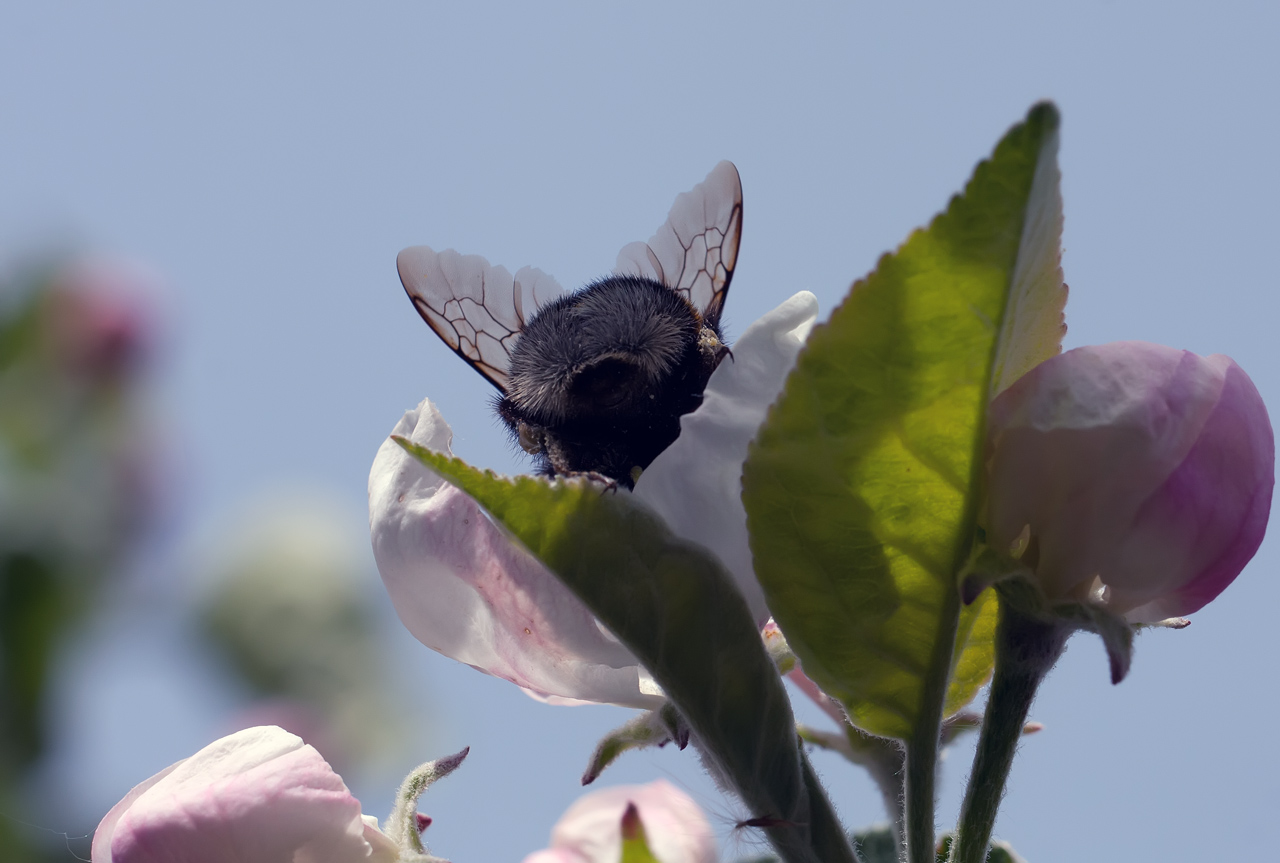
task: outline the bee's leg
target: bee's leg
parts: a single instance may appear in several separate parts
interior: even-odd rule
[[[573,478],[584,478],[591,482],[599,484],[603,486],[602,492],[616,492],[619,486],[619,482],[614,479],[596,471],[585,471],[581,472],[572,472],[564,475]]]

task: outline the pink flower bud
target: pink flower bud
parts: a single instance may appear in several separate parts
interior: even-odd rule
[[[1268,416],[1256,387],[1234,361],[1220,354],[1207,357],[1144,342],[1121,342],[1069,351],[1039,365],[992,401],[988,423],[986,530],[992,547],[1011,551],[1031,567],[1048,598],[1054,601],[1100,600],[1132,622],[1151,622],[1196,611],[1223,591],[1254,555],[1265,533],[1274,481],[1274,440]]]
[[[199,863],[303,861],[334,863],[391,861],[397,859],[395,847],[386,836],[362,818],[360,804],[315,749],[282,729],[269,726],[246,729],[219,740],[138,785],[105,816],[95,832],[91,855],[92,863]]]
[[[524,863],[615,863],[621,858],[624,819],[633,806],[631,828],[635,831],[634,818],[637,814],[650,850],[661,863],[714,863],[717,859],[716,843],[711,827],[701,809],[687,794],[664,780],[659,780],[643,785],[619,786],[604,789],[585,795],[573,803],[552,829],[551,847],[527,856]]]
[[[161,290],[159,278],[138,264],[108,259],[85,258],[64,267],[54,275],[50,326],[56,357],[72,372],[99,381],[113,380],[136,370],[151,350],[155,335],[155,307]]]

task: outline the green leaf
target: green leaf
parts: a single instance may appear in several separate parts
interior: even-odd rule
[[[843,703],[855,724],[873,733],[907,740],[940,680],[950,678],[943,712],[954,713],[971,700],[990,674],[996,605],[989,590],[959,614],[956,578],[971,552],[981,505],[981,464],[985,411],[991,396],[1060,348],[1064,294],[1058,257],[1062,213],[1056,162],[1058,113],[1043,103],[1008,133],[948,208],[857,284],[827,324],[816,327],[752,448],[744,470],[744,495],[756,569],[775,617],[811,679]]]
[[[703,752],[736,788],[754,817],[771,819],[767,835],[785,861],[853,861],[855,857],[801,749],[788,697],[741,594],[716,558],[700,546],[677,538],[656,515],[630,496],[578,479],[550,481],[533,477],[503,478],[397,438],[407,451],[474,498],[500,524],[554,572],[642,663],[680,712]]]

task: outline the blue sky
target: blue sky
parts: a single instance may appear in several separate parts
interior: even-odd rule
[[[608,272],[621,245],[650,236],[678,194],[726,157],[740,168],[746,203],[741,257],[725,312],[730,336],[798,289],[813,290],[828,310],[877,259],[940,209],[1005,130],[1037,100],[1052,97],[1062,110],[1068,346],[1138,338],[1236,358],[1274,408],[1280,405],[1280,361],[1275,350],[1279,52],[1280,10],[1268,3],[875,4],[593,4],[73,3],[0,3],[0,260],[42,243],[65,242],[146,261],[164,276],[171,333],[156,386],[175,465],[174,547],[268,488],[302,483],[338,497],[360,535],[368,464],[401,412],[429,394],[454,426],[456,453],[502,471],[522,468],[488,408],[489,386],[435,340],[404,298],[393,263],[400,247],[422,243],[482,254],[513,269],[532,263],[572,286]],[[1024,743],[997,831],[1032,861],[1254,858],[1267,846],[1280,797],[1280,743],[1266,724],[1280,706],[1275,679],[1276,542],[1270,539],[1238,582],[1183,632],[1142,635],[1130,680],[1112,688],[1099,645],[1078,636],[1032,712],[1048,728]],[[434,851],[457,860],[514,860],[542,846],[600,732],[627,719],[617,708],[549,708],[404,638],[396,663],[434,710],[423,759],[472,745],[471,761],[424,800]],[[125,610],[89,635],[67,703],[84,707],[65,733],[81,742],[71,807],[101,813],[135,781],[206,743],[223,703],[200,692],[159,645],[179,636],[156,610],[140,628]],[[716,813],[725,832],[736,816],[686,752],[627,757],[606,782],[674,776]],[[841,813],[851,826],[883,818],[869,781],[819,755]],[[948,762],[939,819],[953,819],[969,752],[961,746]],[[392,789],[359,788],[380,815]]]

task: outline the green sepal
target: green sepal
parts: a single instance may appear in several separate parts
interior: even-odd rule
[[[1081,602],[1082,603],[1059,604],[1054,607],[1055,616],[1060,620],[1074,622],[1077,628],[1095,633],[1102,639],[1108,658],[1111,682],[1116,685],[1126,677],[1132,662],[1135,627],[1119,615],[1099,603]]]
[[[927,702],[938,703],[925,691],[950,678],[942,713],[952,715],[971,700],[991,673],[997,602],[987,590],[958,612],[957,577],[968,560],[982,504],[982,454],[986,408],[992,396],[1061,348],[1065,294],[1059,263],[1061,208],[1056,160],[1058,113],[1043,103],[1008,133],[947,210],[859,281],[828,322],[815,328],[750,451],[742,479],[754,560],[769,606],[811,679],[843,703],[853,723],[874,734],[908,740]]]
[[[666,703],[659,709],[642,713],[603,737],[592,754],[581,781],[583,785],[591,784],[601,773],[624,753],[631,750],[662,746],[673,740],[682,751],[689,741],[689,730],[671,703]]]
[[[661,863],[652,852],[648,844],[647,834],[637,808],[634,803],[629,803],[623,814],[621,824],[622,845],[620,863]]]
[[[550,569],[640,661],[686,721],[702,753],[742,797],[753,816],[771,819],[766,834],[784,861],[850,861],[855,859],[823,790],[800,747],[789,699],[742,596],[718,560],[702,547],[676,537],[657,516],[631,496],[578,477],[552,480],[529,476],[501,477],[396,437],[397,442],[413,456],[474,498],[498,523]]]
[[[397,793],[393,810],[384,825],[384,832],[398,848],[400,859],[406,863],[448,863],[426,853],[420,836],[417,809],[418,800],[432,784],[450,774],[462,764],[469,752],[468,746],[456,754],[422,764],[406,776]]]
[[[1103,642],[1108,658],[1111,680],[1114,685],[1121,682],[1127,674],[1131,665],[1135,632],[1139,627],[1105,606],[1102,602],[1089,600],[1077,602],[1050,602],[1031,573],[1026,573],[1004,578],[995,584],[1002,601],[1025,617],[1071,631],[1083,630],[1097,634]],[[1179,628],[1178,623],[1161,621],[1167,628]]]

